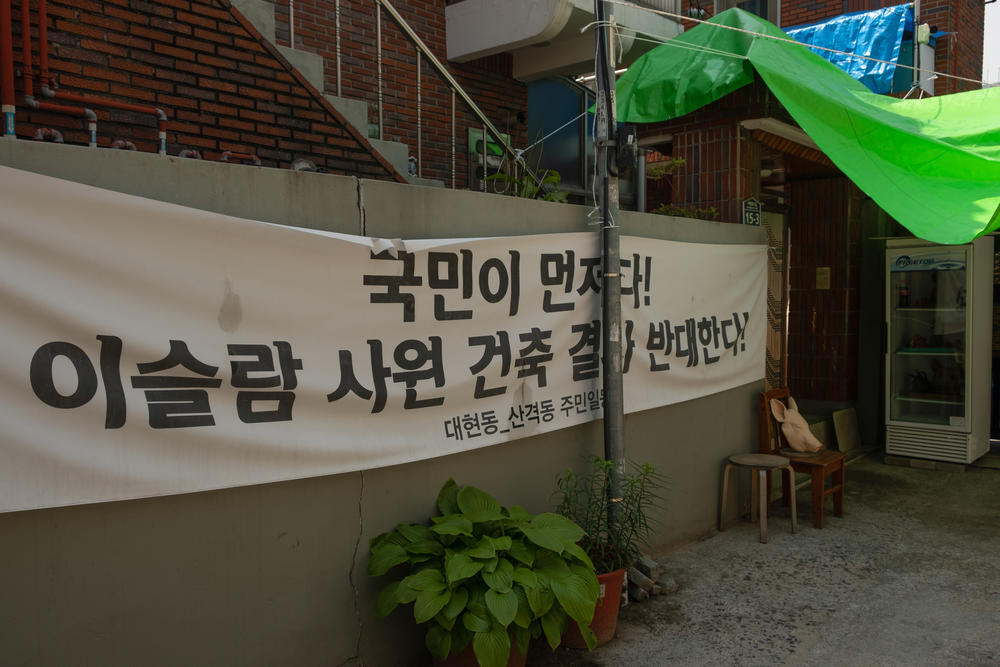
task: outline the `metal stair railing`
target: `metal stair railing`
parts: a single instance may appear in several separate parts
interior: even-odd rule
[[[421,75],[422,57],[427,60],[451,89],[451,149],[452,187],[455,188],[456,178],[455,165],[456,95],[482,124],[483,138],[483,177],[480,181],[480,189],[485,189],[485,180],[487,173],[487,143],[493,139],[534,182],[540,188],[541,182],[537,175],[527,166],[520,152],[514,149],[447,69],[434,55],[415,31],[388,0],[376,0],[376,18],[378,109],[378,133],[382,137],[383,116],[382,36],[381,31],[383,8],[417,49],[416,68],[417,156],[417,177],[422,176]],[[338,89],[340,84],[340,51],[338,47]],[[339,46],[339,16],[337,42]]]

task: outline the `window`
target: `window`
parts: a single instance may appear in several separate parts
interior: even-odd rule
[[[779,26],[780,26],[780,0],[714,0],[714,14],[717,14],[725,10],[733,7],[737,7],[767,20]]]
[[[561,178],[559,189],[569,191],[572,203],[593,203],[594,153],[594,115],[585,111],[595,103],[594,91],[584,86],[565,78],[549,78],[528,83],[528,145],[532,144],[544,138],[544,142],[539,144],[525,155],[528,165],[539,172],[549,169],[558,171]],[[635,207],[637,180],[631,168],[619,174],[619,203],[623,209]]]

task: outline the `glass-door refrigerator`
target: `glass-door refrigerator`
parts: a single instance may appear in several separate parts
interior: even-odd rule
[[[987,236],[967,245],[953,246],[936,245],[912,239],[890,239],[886,246],[886,317],[887,321],[886,378],[886,453],[894,455],[969,464],[989,451],[989,420],[991,363],[993,239]]]

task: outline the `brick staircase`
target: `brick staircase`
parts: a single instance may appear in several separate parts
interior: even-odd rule
[[[378,128],[371,128],[368,119],[368,102],[326,94],[324,76],[325,59],[322,55],[278,44],[276,38],[275,4],[263,0],[232,0],[232,5],[249,20],[265,39],[275,46],[285,59],[318,90],[323,92],[325,98],[357,129],[364,135],[369,137],[369,142],[392,166],[412,184],[437,187],[445,187],[442,180],[422,178],[409,173],[409,147],[401,142],[383,140],[377,137]]]

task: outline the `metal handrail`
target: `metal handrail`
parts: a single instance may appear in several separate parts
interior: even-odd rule
[[[435,68],[437,72],[448,84],[454,93],[458,94],[471,111],[507,153],[517,162],[540,188],[541,182],[537,175],[527,166],[521,154],[508,143],[500,132],[491,122],[442,63],[437,58],[413,29],[392,5],[388,0],[376,0],[378,7],[384,7],[393,19],[410,40]],[[484,130],[483,143],[483,154],[485,163],[486,149],[488,136]],[[381,136],[382,121],[381,114],[381,85],[379,92],[380,105],[379,130]],[[378,38],[381,46],[380,33],[380,26],[377,27]],[[421,61],[418,56],[418,68]],[[487,174],[484,169],[483,179]]]

